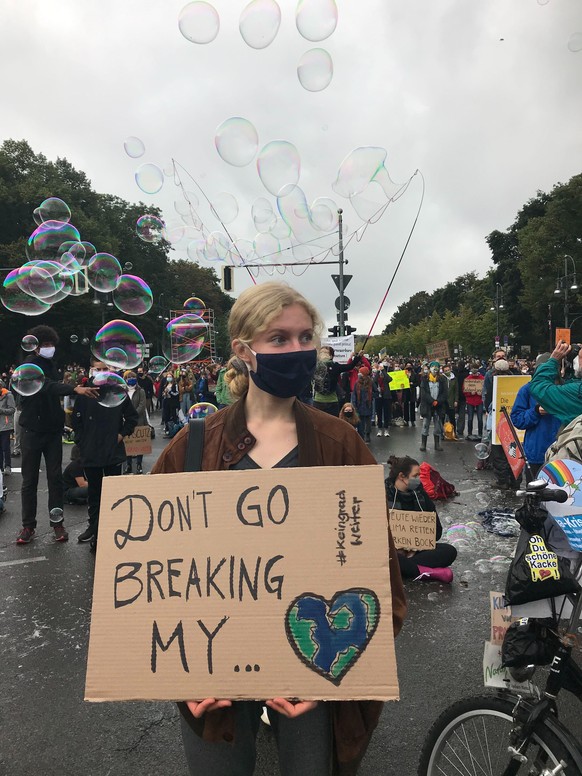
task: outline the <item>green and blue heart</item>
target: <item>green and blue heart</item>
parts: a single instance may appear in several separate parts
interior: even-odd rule
[[[295,598],[288,608],[285,619],[287,637],[298,658],[311,669],[337,686],[363,653],[376,631],[380,616],[380,604],[377,596],[373,591],[363,588],[353,588],[348,590],[337,592],[330,601],[314,593],[305,593]]]

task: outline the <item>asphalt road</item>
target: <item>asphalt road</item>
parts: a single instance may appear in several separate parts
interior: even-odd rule
[[[87,704],[83,699],[94,564],[87,545],[78,545],[76,538],[86,525],[85,508],[68,506],[65,519],[72,539],[65,545],[52,545],[47,519],[40,513],[38,538],[28,547],[13,544],[20,524],[20,475],[16,472],[6,480],[9,490],[7,509],[0,519],[0,774],[12,776],[132,776],[186,776],[175,705],[162,703]],[[364,776],[414,776],[423,736],[438,714],[453,701],[481,691],[483,643],[489,632],[488,591],[504,589],[503,571],[479,572],[474,564],[478,559],[510,554],[515,540],[500,538],[480,530],[471,547],[458,557],[452,586],[429,582],[408,583],[409,615],[396,647],[402,701],[387,705],[360,772]],[[514,499],[491,489],[492,473],[476,471],[472,442],[447,442],[443,453],[428,452],[424,455],[459,490],[459,496],[438,508],[444,525],[471,522],[479,510],[489,506],[514,505]],[[393,428],[391,438],[373,438],[371,448],[381,463],[392,453],[418,455],[419,429]],[[256,776],[273,776],[278,773],[277,756],[271,737],[260,732]],[[580,737],[582,717],[572,703],[563,703],[565,721]],[[157,437],[154,456],[145,462],[147,472],[166,441]],[[40,505],[46,502],[46,485],[41,474]]]

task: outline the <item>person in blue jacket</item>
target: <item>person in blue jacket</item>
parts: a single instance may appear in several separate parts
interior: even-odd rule
[[[526,468],[526,481],[528,482],[535,478],[543,465],[547,449],[555,441],[561,422],[559,418],[547,412],[537,401],[531,393],[531,383],[526,383],[518,392],[511,413],[511,421],[517,429],[525,429],[524,449],[531,471],[531,475]],[[536,367],[548,361],[550,357],[549,353],[539,355],[536,361]]]

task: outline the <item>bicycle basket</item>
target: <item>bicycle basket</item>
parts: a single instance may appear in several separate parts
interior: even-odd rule
[[[502,648],[502,666],[507,667],[523,667],[529,665],[548,665],[554,657],[552,646],[548,639],[548,629],[552,624],[552,619],[541,620],[529,618],[522,618],[511,624],[504,637]]]

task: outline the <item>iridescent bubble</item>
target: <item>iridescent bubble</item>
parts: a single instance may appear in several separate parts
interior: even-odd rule
[[[314,42],[322,41],[331,36],[337,27],[338,19],[338,10],[335,0],[299,0],[296,11],[296,25],[299,32],[305,39]]]
[[[215,143],[218,153],[223,160],[229,164],[238,167],[243,167],[251,163],[257,154],[259,141],[259,137],[256,129],[252,123],[246,119],[239,117],[232,117],[223,122],[216,130]]]
[[[31,296],[36,297],[42,300],[55,295],[63,286],[64,282],[64,274],[61,266],[58,262],[42,261],[32,261],[26,263],[21,266],[18,272],[17,283],[21,291]]]
[[[490,454],[490,450],[488,445],[484,443],[479,443],[475,445],[475,454],[478,460],[486,460]]]
[[[191,297],[185,301],[183,305],[184,309],[194,313],[199,314],[206,309],[206,305],[204,301],[197,297]]]
[[[69,206],[62,199],[55,197],[51,197],[44,200],[39,207],[39,214],[43,223],[49,221],[53,221],[65,223],[69,223],[71,216],[71,212]]]
[[[17,367],[12,374],[10,381],[10,385],[12,389],[22,396],[31,396],[39,392],[43,387],[45,380],[45,376],[43,370],[35,364],[26,363]]]
[[[128,387],[124,379],[119,375],[114,372],[97,372],[93,378],[93,386],[99,389],[99,397],[97,401],[102,407],[111,408],[119,407],[125,400],[127,396]]]
[[[142,140],[134,136],[129,136],[124,142],[124,149],[127,155],[132,158],[138,158],[144,155],[145,151],[145,146]]]
[[[455,524],[448,529],[446,533],[446,539],[449,543],[457,545],[461,543],[468,546],[474,546],[478,540],[479,535],[474,528],[465,524]]]
[[[193,240],[188,243],[187,250],[187,254],[189,258],[193,261],[197,261],[205,259],[205,251],[206,241],[201,239]]]
[[[45,304],[53,305],[61,301],[71,294],[75,281],[76,275],[63,271],[55,279],[55,292],[49,296],[45,296],[41,299]]]
[[[148,367],[148,371],[153,375],[159,375],[165,370],[169,363],[165,357],[161,356],[153,356],[149,361]]]
[[[230,240],[221,232],[216,231],[211,233],[206,239],[203,254],[206,259],[210,261],[225,261],[230,254],[231,248]]]
[[[338,225],[338,209],[337,205],[333,200],[323,197],[319,197],[312,203],[310,215],[312,225],[319,230],[325,232],[329,232],[337,229]]]
[[[231,255],[235,264],[240,266],[246,264],[256,263],[257,257],[254,251],[253,243],[249,240],[243,239],[239,239],[234,244]]]
[[[269,46],[277,36],[281,21],[281,11],[278,3],[273,0],[252,0],[242,11],[239,22],[239,30],[245,43],[255,49],[263,49]]]
[[[571,35],[568,42],[568,48],[570,52],[577,53],[582,51],[582,32],[576,32]]]
[[[122,274],[122,268],[117,258],[107,253],[97,253],[89,262],[87,268],[88,281],[91,287],[100,292],[112,292],[116,287]]]
[[[60,262],[62,269],[65,274],[75,275],[77,273],[83,268],[73,253],[68,251],[60,256]]]
[[[123,265],[123,269],[125,273],[129,272],[133,269],[133,265],[131,262],[127,262]]]
[[[188,414],[189,419],[203,419],[214,413],[218,411],[216,406],[210,403],[206,402],[200,402],[195,404],[189,409]]]
[[[39,347],[38,339],[33,335],[25,335],[21,342],[21,347],[23,351],[27,352],[31,352],[35,350]]]
[[[69,339],[72,344],[74,344],[78,343],[79,339],[79,337],[75,334],[71,334],[73,335],[70,335]]]
[[[136,234],[143,242],[156,244],[162,241],[165,228],[165,224],[162,219],[154,215],[147,214],[138,218],[136,225]]]
[[[298,63],[297,72],[298,78],[304,89],[313,92],[318,92],[327,88],[333,79],[333,61],[329,53],[323,49],[319,48],[315,48],[305,52]]]
[[[260,179],[267,190],[274,196],[285,196],[299,181],[301,170],[301,159],[297,149],[291,142],[280,140],[271,142],[264,146],[257,159],[257,167]]]
[[[239,212],[239,208],[237,200],[233,195],[226,192],[223,192],[214,197],[211,203],[211,211],[222,223],[226,224],[230,223],[236,219]]]
[[[143,353],[145,342],[143,335],[132,323],[122,320],[113,320],[104,325],[96,334],[91,344],[91,350],[94,356],[115,369],[127,368],[132,369],[140,364],[143,359]],[[123,352],[124,356],[117,359],[107,358],[107,353],[113,349],[117,349]]]
[[[111,347],[106,350],[103,361],[107,364],[117,369],[125,369],[128,365],[128,357],[126,352],[123,348],[117,347]]]
[[[42,220],[39,207],[38,207],[33,210],[33,219],[37,225],[38,226],[42,224]]]
[[[282,218],[276,218],[275,222],[268,232],[277,239],[280,240],[288,239],[290,237],[291,231],[289,227]]]
[[[166,326],[163,346],[162,350],[164,354],[171,363],[178,364],[186,363],[196,358],[204,348],[207,336],[207,324],[200,316],[193,314],[185,314],[170,321]]]
[[[341,163],[336,180],[332,186],[335,192],[344,197],[349,199],[364,192],[372,181],[378,183],[386,195],[391,198],[397,192],[399,187],[392,181],[385,166],[387,150],[377,147],[362,147],[352,150]]]
[[[18,286],[19,272],[18,268],[9,273],[4,280],[0,292],[0,300],[5,308],[13,312],[29,316],[35,316],[43,314],[51,309],[51,305],[22,291]]]
[[[142,315],[148,312],[151,308],[153,304],[153,295],[150,287],[143,279],[137,276],[124,274],[121,277],[112,295],[115,306],[122,312],[128,315]]]
[[[181,33],[185,38],[191,42],[199,44],[207,44],[213,41],[217,37],[220,27],[220,19],[218,14],[214,7],[208,3],[200,0],[196,0],[195,2],[191,2],[184,6],[180,12],[178,19],[178,25]]]
[[[299,243],[309,243],[314,240],[321,239],[321,232],[314,228],[309,217],[310,210],[303,190],[298,186],[294,186],[283,196],[277,198],[277,205],[282,218],[288,226]]]
[[[60,257],[59,248],[65,241],[80,242],[80,235],[77,229],[69,223],[57,221],[46,221],[41,224],[30,236],[27,242],[26,249],[26,255],[29,260],[55,260]]]
[[[138,186],[144,193],[150,194],[154,194],[160,191],[164,183],[164,177],[162,172],[158,166],[150,163],[147,163],[142,165],[136,170],[135,179]]]

